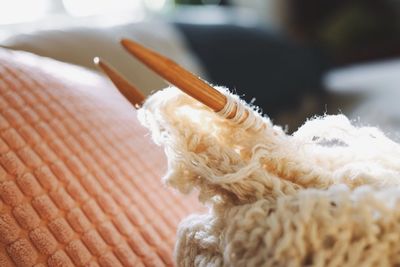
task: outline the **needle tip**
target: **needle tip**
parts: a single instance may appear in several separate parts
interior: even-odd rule
[[[93,60],[94,64],[99,65],[101,60],[99,57],[94,57]]]
[[[126,38],[122,38],[120,41],[120,44],[124,46],[127,46],[125,45],[129,44],[129,42],[133,42],[132,41]]]
[[[145,96],[136,87],[129,82],[120,74],[112,67],[99,57],[94,57],[94,63],[107,75],[124,97],[136,107],[140,106],[144,102]]]
[[[216,111],[219,111],[223,109],[226,103],[226,97],[214,88],[196,76],[185,69],[169,58],[162,55],[134,41],[123,38],[120,42],[123,47],[131,54],[167,81],[199,101]]]

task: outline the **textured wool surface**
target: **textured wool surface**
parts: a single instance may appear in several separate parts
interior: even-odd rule
[[[168,171],[165,177],[167,183],[185,193],[198,188],[200,200],[207,203],[210,209],[208,214],[190,216],[181,223],[175,253],[176,260],[179,266],[398,266],[400,262],[400,146],[374,127],[355,127],[344,115],[328,116],[310,119],[291,136],[247,106],[242,114],[249,112],[263,127],[244,127],[239,123],[235,123],[212,111],[197,101],[172,87],[151,96],[139,112],[141,122],[151,130],[154,141],[164,146],[168,160]],[[234,103],[239,98],[219,88],[230,99],[227,103]]]
[[[165,187],[159,179],[166,168],[163,153],[149,140],[147,131],[137,122],[135,111],[112,86],[99,76],[79,68],[24,53],[0,50],[0,266],[103,266],[169,266],[173,264],[173,250],[177,226],[180,220],[199,207],[197,200],[183,198]]]

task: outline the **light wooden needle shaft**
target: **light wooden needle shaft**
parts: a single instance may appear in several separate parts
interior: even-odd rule
[[[130,83],[123,77],[113,68],[102,59],[98,57],[94,58],[94,63],[106,74],[121,93],[135,108],[139,107],[144,103],[145,97],[142,92]]]
[[[130,53],[143,63],[162,77],[167,81],[174,85],[186,93],[217,112],[223,109],[227,101],[226,97],[214,88],[202,80],[180,66],[171,60],[133,41],[124,38],[121,42],[122,46]]]

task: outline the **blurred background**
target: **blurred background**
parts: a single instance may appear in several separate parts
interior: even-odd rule
[[[166,86],[165,82],[134,59],[128,56],[118,44],[120,38],[132,38],[170,57],[193,72],[214,84],[227,86],[250,102],[259,106],[274,122],[287,127],[289,132],[294,130],[312,115],[344,113],[358,124],[378,126],[393,138],[397,139],[400,126],[400,86],[400,0],[334,0],[328,1],[306,0],[0,0],[0,46],[25,51],[94,69],[92,57],[101,56],[122,72],[131,81],[148,94]]]

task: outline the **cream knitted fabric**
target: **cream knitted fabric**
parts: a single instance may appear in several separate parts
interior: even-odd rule
[[[179,229],[175,255],[178,266],[392,266],[400,263],[400,159],[400,146],[387,138],[378,129],[370,127],[355,127],[342,115],[315,118],[307,122],[293,135],[289,135],[241,102],[238,118],[231,120],[224,119],[227,109],[218,114],[173,87],[159,92],[150,97],[139,112],[140,121],[151,130],[155,142],[164,146],[168,159],[168,171],[164,181],[186,194],[196,187],[201,201],[208,203],[210,210],[207,215],[193,215],[183,221]],[[219,88],[229,99],[228,103],[240,102],[237,97]]]

